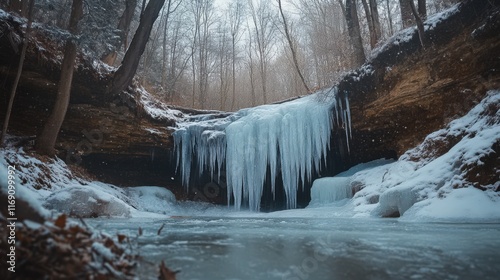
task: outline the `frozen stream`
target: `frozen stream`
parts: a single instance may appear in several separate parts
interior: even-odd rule
[[[177,279],[380,279],[496,279],[500,273],[500,224],[452,224],[399,222],[395,219],[317,218],[274,217],[265,214],[255,214],[255,217],[196,217],[157,219],[134,218],[130,219],[92,219],[87,221],[91,226],[113,235],[118,232],[136,236],[140,226],[144,233],[138,240],[140,255],[145,259],[140,263],[139,273],[140,279],[157,279],[157,264],[163,259],[172,270],[181,270]],[[157,232],[163,223],[165,225],[159,236]]]

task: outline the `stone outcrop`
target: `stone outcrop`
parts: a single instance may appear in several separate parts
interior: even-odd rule
[[[349,165],[376,159],[382,156],[397,157],[418,144],[430,133],[441,128],[451,120],[463,115],[482,99],[488,90],[500,88],[500,15],[498,11],[499,1],[464,1],[449,18],[434,25],[426,25],[430,45],[422,50],[416,29],[404,31],[403,36],[396,37],[378,49],[378,53],[360,69],[346,76],[338,85],[341,90],[349,95],[353,126],[352,146]],[[493,3],[497,8],[490,7]],[[405,37],[409,40],[400,40]]]

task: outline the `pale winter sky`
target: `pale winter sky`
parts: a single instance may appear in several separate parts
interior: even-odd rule
[[[282,0],[283,10],[291,12],[295,10],[295,9],[291,3],[294,0]],[[222,8],[228,7],[227,6],[228,4],[232,2],[236,2],[233,0],[215,0],[215,3],[214,3],[216,7],[218,6]],[[277,1],[275,0],[266,0],[268,1],[272,1],[275,6],[277,6]]]

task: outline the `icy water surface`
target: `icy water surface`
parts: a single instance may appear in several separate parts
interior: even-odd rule
[[[500,271],[500,224],[463,224],[407,223],[391,219],[319,218],[272,218],[183,217],[166,219],[96,219],[87,221],[94,227],[110,234],[118,232],[136,236],[140,226],[144,234],[138,238],[139,252],[144,259],[140,264],[139,279],[157,279],[157,264],[163,260],[172,270],[181,270],[177,279],[356,279],[499,279]],[[166,224],[158,236],[157,229]]]

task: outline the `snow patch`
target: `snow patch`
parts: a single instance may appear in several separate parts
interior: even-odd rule
[[[474,183],[468,181],[466,174],[471,167],[483,165],[482,159],[494,152],[492,146],[500,141],[500,91],[490,91],[485,98],[466,115],[453,121],[445,128],[428,135],[422,144],[407,152],[387,170],[387,175],[378,187],[369,183],[364,191],[368,193],[380,193],[380,201],[371,213],[378,216],[399,215],[406,219],[434,218],[439,219],[479,219],[480,217],[485,219],[500,220],[500,205],[499,194],[495,191],[500,185],[498,180],[492,185],[482,186],[486,191],[476,190],[472,187]],[[428,153],[435,141],[443,141],[448,138],[458,138],[457,143],[442,154]],[[451,210],[438,211],[445,208],[456,209],[459,204],[462,210],[458,211]],[[365,178],[366,182],[370,182],[370,178]],[[464,209],[476,209],[468,212]]]
[[[161,120],[174,120],[179,121],[185,118],[184,114],[181,111],[170,108],[169,106],[153,97],[150,93],[140,86],[137,90],[139,92],[140,98],[139,102],[141,102],[143,106],[145,112],[154,119]]]
[[[49,209],[55,210],[73,216],[85,217],[110,216],[130,216],[130,206],[114,196],[99,189],[95,188],[80,186],[73,186],[55,192],[46,199],[44,206]]]
[[[175,195],[172,192],[165,188],[153,186],[143,186],[139,187],[133,187],[127,188],[127,192],[128,196],[131,200],[135,202],[137,209],[141,211],[157,213],[162,214],[171,214],[175,205],[176,201]]]
[[[327,205],[345,199],[352,198],[355,192],[359,191],[361,188],[359,181],[355,175],[359,176],[362,174],[366,174],[370,169],[393,162],[392,160],[381,159],[362,164],[357,165],[344,172],[340,173],[333,177],[320,178],[315,180],[311,189],[311,201],[308,207],[318,207]]]
[[[422,221],[444,220],[462,222],[480,222],[483,220],[500,222],[500,194],[489,192],[485,192],[473,187],[469,187],[454,190],[446,196],[442,198],[437,197],[417,203],[405,213],[402,220],[424,220]]]

